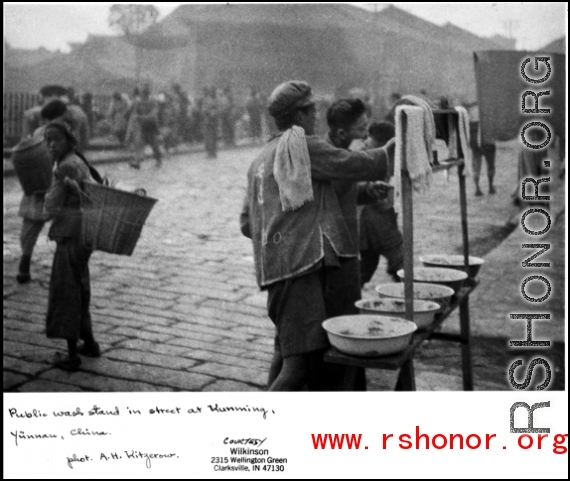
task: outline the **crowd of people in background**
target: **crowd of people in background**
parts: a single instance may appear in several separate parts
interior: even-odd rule
[[[230,148],[245,140],[259,145],[266,131],[266,100],[256,87],[250,87],[245,97],[236,103],[231,87],[205,86],[196,97],[191,96],[177,83],[173,83],[169,89],[154,90],[148,83],[129,92],[115,91],[110,97],[96,96],[90,92],[77,93],[74,87],[48,85],[48,89],[57,89],[57,99],[65,103],[71,111],[82,117],[80,137],[82,144],[114,143],[132,152],[131,167],[138,169],[147,145],[151,147],[157,166],[161,166],[164,156],[179,151],[182,146],[203,143],[209,158],[216,158],[219,144]],[[41,109],[53,99],[51,95],[46,97],[41,90],[38,104],[23,114],[22,138],[29,136],[46,120],[40,116]]]
[[[129,92],[113,92],[110,103],[96,99],[91,92],[82,92],[79,96],[73,87],[48,86],[48,97],[40,92],[40,104],[24,113],[23,137],[30,135],[45,121],[40,114],[41,109],[56,98],[67,105],[69,112],[78,122],[78,135],[81,145],[86,146],[90,139],[112,137],[117,144],[131,152],[130,166],[134,169],[139,169],[148,145],[152,151],[156,166],[161,167],[164,156],[180,151],[181,147],[199,143],[203,144],[208,158],[216,158],[219,144],[230,148],[245,140],[254,145],[262,144],[270,122],[266,112],[267,98],[256,87],[250,87],[246,95],[241,95],[237,102],[230,87],[206,86],[196,98],[189,94],[177,83],[172,83],[169,89],[153,91],[149,84]],[[432,108],[448,109],[460,104],[469,110],[470,122],[470,143],[475,197],[484,195],[480,182],[484,163],[488,182],[488,195],[497,193],[494,184],[496,148],[494,144],[481,145],[480,140],[478,103],[431,95],[425,89],[412,94],[426,100]],[[401,102],[402,95],[396,91],[387,96],[373,95],[361,88],[353,88],[328,96],[321,96],[319,110],[321,116],[336,98],[358,98],[364,103],[367,117],[372,120],[393,122],[394,106]],[[521,173],[526,164],[521,160]],[[104,104],[109,106],[103,111]]]
[[[142,90],[134,89],[131,95],[119,92],[114,93],[106,116],[101,125],[103,132],[109,131],[117,140],[123,146],[132,148],[134,153],[132,167],[136,168],[140,167],[140,159],[145,145],[150,145],[153,151],[157,166],[161,165],[163,152],[167,154],[174,152],[182,145],[203,142],[208,158],[216,158],[219,140],[226,147],[235,147],[239,138],[249,138],[255,143],[260,143],[262,136],[262,128],[265,104],[256,88],[251,88],[246,103],[242,107],[235,104],[231,88],[204,87],[200,96],[194,99],[185,92],[179,84],[173,83],[170,91],[163,91],[153,94],[147,84]]]

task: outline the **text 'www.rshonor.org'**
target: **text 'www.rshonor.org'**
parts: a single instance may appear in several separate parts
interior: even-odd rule
[[[434,449],[438,450],[447,449],[453,450],[506,449],[498,440],[496,434],[443,434],[439,433],[433,435],[422,433],[420,427],[416,425],[414,434],[383,434],[381,443],[377,446],[371,444],[372,449],[379,447],[384,450],[393,449],[410,450],[408,449],[425,450]],[[363,449],[368,450],[369,446],[364,443],[362,434],[311,434],[313,447],[315,450],[340,449],[356,450]],[[567,434],[558,434],[554,436],[550,444],[549,434],[539,434],[535,444],[533,439],[527,440],[528,434],[519,437],[517,444],[518,448],[525,450],[531,447],[542,450],[551,447],[554,454],[567,454],[566,444]]]

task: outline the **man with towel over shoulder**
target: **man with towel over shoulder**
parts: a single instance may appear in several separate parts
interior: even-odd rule
[[[269,390],[293,391],[303,389],[323,362],[323,354],[330,345],[321,323],[327,318],[324,298],[328,271],[339,267],[344,261],[358,257],[344,220],[331,182],[337,180],[379,180],[385,178],[394,156],[394,144],[365,152],[350,152],[333,146],[314,135],[316,112],[310,85],[301,81],[288,81],[278,86],[269,97],[268,111],[275,121],[279,133],[269,140],[251,166],[248,173],[248,187],[240,219],[242,233],[252,239],[257,282],[260,288],[268,291],[268,313],[276,328],[275,351],[269,375]]]

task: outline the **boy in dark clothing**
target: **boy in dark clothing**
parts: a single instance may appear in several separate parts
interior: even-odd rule
[[[347,228],[352,241],[351,246],[355,256],[342,262],[338,270],[331,272],[327,279],[325,299],[326,312],[328,317],[358,314],[360,310],[354,305],[361,297],[360,268],[358,258],[359,245],[357,204],[371,203],[377,199],[373,183],[359,183],[348,180],[333,181],[333,186],[337,197],[343,221]],[[367,108],[363,101],[357,98],[348,98],[335,101],[327,110],[327,123],[329,128],[328,141],[337,148],[348,150],[353,141],[362,141],[366,139],[368,122]],[[327,389],[339,389],[339,383],[343,381],[345,366],[329,365],[322,366],[323,387]],[[365,369],[359,368],[355,373],[355,384],[350,388],[357,390],[366,390]]]
[[[333,185],[344,221],[351,237],[354,257],[342,264],[338,272],[334,273],[327,287],[327,314],[331,317],[342,315],[359,314],[355,304],[361,297],[361,288],[358,257],[359,241],[357,204],[363,204],[372,202],[376,200],[373,183],[360,183],[342,180],[333,182]],[[364,141],[367,136],[368,117],[365,104],[359,99],[341,99],[334,102],[327,111],[327,122],[329,129],[328,142],[338,148],[348,150],[353,141],[359,140]]]
[[[360,273],[362,286],[371,280],[379,264],[380,256],[384,256],[388,262],[387,272],[395,281],[399,281],[396,272],[403,267],[403,238],[397,224],[397,215],[393,206],[393,190],[389,184],[385,184],[386,192],[385,197],[363,207],[360,217]],[[373,122],[368,129],[369,136],[366,141],[367,148],[376,148],[384,146],[395,134],[395,126],[389,122]]]

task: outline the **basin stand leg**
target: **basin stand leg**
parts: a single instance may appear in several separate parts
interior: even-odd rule
[[[414,368],[413,363],[413,358],[409,357],[411,358],[405,362],[400,369],[398,379],[395,387],[395,391],[416,391]]]
[[[462,362],[463,386],[464,391],[473,391],[473,383],[472,362],[470,340],[469,298],[467,295],[460,303],[459,307]],[[467,210],[466,189],[465,185],[464,164],[458,168],[461,219],[463,246],[464,263],[467,274],[469,272],[469,238],[468,233]],[[458,151],[462,150],[458,139]],[[462,157],[464,152],[460,152]]]
[[[343,391],[367,391],[366,383],[365,372],[364,368],[357,367],[345,365],[344,367],[343,386]]]
[[[462,363],[463,385],[463,391],[473,391],[473,382],[472,361],[470,339],[469,299],[467,295],[461,302],[459,307],[460,321]]]

